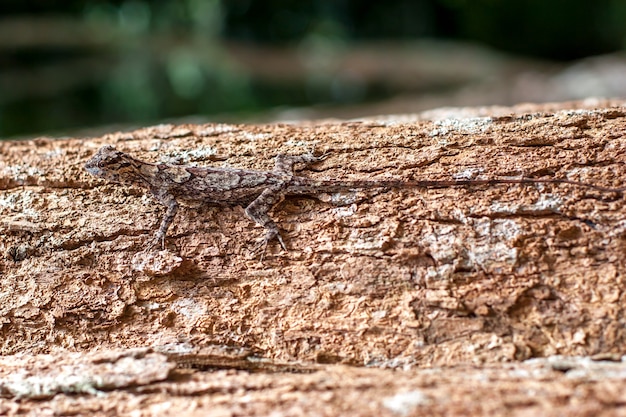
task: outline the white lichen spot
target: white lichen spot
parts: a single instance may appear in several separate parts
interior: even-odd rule
[[[18,201],[20,200],[16,194],[6,194],[8,195],[0,196],[0,207],[9,208],[7,209],[15,210],[17,209]]]
[[[370,127],[375,127],[394,126],[404,124],[414,124],[419,122],[423,119],[420,114],[410,113],[405,114],[398,114],[380,115],[348,119],[348,121],[353,122],[359,122],[364,124]]]
[[[170,274],[182,265],[182,258],[166,250],[162,250],[157,252],[139,252],[134,255],[131,260],[131,265],[133,270],[143,272],[151,276],[160,276]]]
[[[555,212],[559,210],[563,203],[563,198],[559,196],[551,194],[542,194],[534,204],[527,205],[516,203],[511,203],[493,202],[490,207],[490,210],[495,213],[503,213],[512,214],[526,212],[524,213],[541,212],[547,212],[545,211]]]
[[[431,231],[422,233],[420,237],[420,243],[435,260],[438,266],[429,268],[423,278],[429,280],[444,280],[452,276],[458,267],[474,267],[479,266],[484,269],[497,268],[514,265],[519,255],[518,251],[511,242],[515,241],[522,232],[520,225],[514,219],[498,219],[494,220],[486,218],[475,219],[466,218],[463,226],[435,224]],[[463,239],[458,238],[462,230],[466,231]],[[468,228],[474,229],[472,234]]]
[[[30,375],[24,370],[19,372],[15,372],[0,380],[0,385],[4,391],[11,393],[15,398],[45,398],[61,392],[68,393],[79,393],[96,394],[98,391],[96,386],[101,385],[93,375],[76,375],[62,372],[57,375]]]
[[[480,173],[484,170],[480,168],[468,168],[466,169],[458,172],[452,175],[455,180],[466,180],[475,179],[479,173],[480,175]]]
[[[580,180],[591,172],[591,169],[588,167],[574,167],[567,172],[567,175],[568,179],[576,180]],[[612,145],[617,142],[611,142],[607,144],[607,150],[609,149],[613,149]]]
[[[154,346],[155,351],[161,353],[168,355],[179,354],[188,354],[194,352],[196,348],[190,343],[184,342],[174,342],[172,343],[168,343],[160,345]]]
[[[181,151],[178,151],[174,154],[166,154],[161,156],[160,161],[165,163],[182,164],[188,164],[188,163],[200,160],[205,160],[216,154],[216,152],[214,148],[207,146],[193,149]]]
[[[588,356],[569,356],[554,355],[542,358],[535,358],[524,361],[525,366],[530,366],[539,371],[545,370],[549,372],[554,370],[558,370],[565,373],[565,378],[576,380],[598,381],[617,380],[622,380],[626,379],[626,374],[625,357],[623,356],[621,362],[595,360]]]
[[[213,136],[217,136],[224,133],[233,132],[239,131],[240,129],[232,125],[222,124],[210,124],[212,125],[207,125],[200,127],[195,130],[195,135],[203,137]]]
[[[172,124],[168,124],[164,123],[162,124],[154,125],[147,128],[145,129],[153,131],[152,132],[152,133],[160,137],[167,137],[174,127],[174,125]]]
[[[490,207],[490,210],[495,213],[503,213],[510,214],[519,212],[520,210],[521,205],[516,203],[515,204],[511,203],[493,202]]]
[[[519,253],[518,249],[511,246],[505,242],[497,242],[497,243],[480,246],[474,246],[471,251],[468,251],[468,257],[473,264],[479,265],[486,269],[496,263],[501,263],[509,265],[514,265],[517,260]]]
[[[599,112],[589,109],[566,109],[564,110],[556,111],[554,115],[556,116],[554,117],[569,117],[579,115],[583,115],[588,116],[593,115],[598,113]]]
[[[605,228],[605,232],[607,236],[612,238],[616,237],[620,237],[626,234],[626,220],[620,220],[610,227]]]
[[[35,203],[41,196],[30,190],[25,190],[19,193],[13,193],[4,195],[0,195],[0,207],[4,207],[10,211],[19,213],[16,219],[22,219],[27,218],[35,220],[39,219],[40,214],[39,211],[34,208]]]
[[[455,119],[444,119],[433,122],[435,128],[429,132],[429,136],[443,136],[451,133],[466,134],[472,134],[483,133],[488,129],[492,122],[492,117],[473,117],[475,118]]]
[[[486,347],[489,351],[494,349],[499,348],[503,345],[504,341],[502,338],[494,334],[492,334],[490,338],[489,342]]]
[[[387,359],[380,361],[374,366],[383,369],[401,369],[405,371],[409,371],[417,365],[417,362],[414,356],[410,355],[408,356],[404,356]]]
[[[383,399],[383,406],[394,413],[404,416],[407,415],[412,414],[417,407],[421,405],[428,405],[431,401],[430,397],[420,390],[411,390],[413,391],[403,392]]]
[[[438,264],[447,264],[452,262],[459,256],[457,248],[461,245],[457,236],[457,230],[456,226],[450,225],[435,225],[432,231],[423,233],[420,236],[420,240],[423,246],[428,247],[431,254]]]
[[[471,262],[484,268],[497,264],[513,265],[517,260],[520,251],[509,243],[514,240],[520,235],[521,231],[520,226],[512,219],[500,220],[480,219],[475,222],[474,227],[478,237],[471,245],[468,245],[467,256]]]
[[[587,335],[585,331],[581,329],[579,329],[573,334],[571,342],[573,344],[581,345],[585,345],[586,343]]]
[[[443,264],[433,267],[428,267],[424,278],[430,281],[445,281],[450,279],[453,277],[455,268],[453,264]]]
[[[509,219],[498,219],[492,220],[485,218],[481,219],[476,219],[473,223],[474,228],[478,236],[501,240],[514,240],[520,235],[521,229],[519,225],[515,220]]]
[[[333,213],[336,218],[340,218],[349,217],[353,216],[355,214],[357,209],[355,205],[354,204],[349,206],[343,207],[339,207],[332,210]]]
[[[65,150],[61,148],[56,148],[52,150],[45,152],[42,156],[47,159],[51,159],[56,158],[62,156],[66,154]]]
[[[292,147],[303,148],[307,150],[307,151],[311,151],[316,148],[315,147],[315,143],[303,141],[301,140],[286,140],[285,145]]]
[[[193,322],[207,315],[208,310],[207,306],[203,303],[195,299],[191,298],[181,298],[171,303],[171,309],[178,314],[183,316],[191,322]]]
[[[7,177],[17,181],[25,181],[28,177],[43,176],[44,172],[39,169],[39,168],[24,164],[20,165],[10,165],[4,166],[0,168],[0,177]]]
[[[562,206],[563,200],[562,198],[556,195],[548,194],[544,194],[539,197],[539,199],[531,208],[539,211],[554,210],[558,210]]]
[[[330,295],[345,294],[349,294],[352,290],[352,285],[348,283],[338,281],[340,282],[334,282],[327,284],[322,287],[322,290],[329,293]]]
[[[363,199],[363,194],[359,192],[342,192],[340,193],[332,193],[330,194],[326,193],[318,194],[317,197],[320,201],[328,202],[335,206],[345,206],[354,204],[354,203]]]
[[[242,138],[252,142],[255,141],[261,141],[272,138],[272,134],[266,133],[260,133],[242,132],[240,135]]]
[[[364,237],[361,232],[355,230],[350,232],[350,234],[348,238],[349,246],[352,250],[370,250],[381,249],[385,244],[388,240],[385,236],[368,237]]]
[[[34,358],[19,354],[11,357],[4,357],[0,366],[4,371],[4,376],[0,377],[0,391],[3,395],[16,398],[45,399],[60,393],[73,394],[99,394],[101,389],[109,390],[119,388],[147,384],[151,382],[164,380],[176,365],[168,361],[165,355],[149,353],[144,349],[131,350],[123,352],[81,353],[66,352],[61,355],[38,355]]]
[[[145,131],[149,131],[151,135],[155,138],[163,138],[182,137],[189,136],[193,133],[189,128],[184,125],[166,124],[159,124],[144,129]]]
[[[388,311],[386,310],[379,310],[377,311],[373,311],[371,314],[372,319],[379,320],[386,318],[388,315]]]

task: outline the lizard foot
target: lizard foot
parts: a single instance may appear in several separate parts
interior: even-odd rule
[[[147,249],[154,249],[158,248],[160,250],[164,250],[165,248],[165,235],[162,235],[158,232],[155,236],[148,240],[147,245]]]
[[[278,240],[281,246],[284,251],[288,251],[284,241],[279,231],[275,230],[268,230],[266,234],[261,241],[257,244],[253,250],[254,254],[260,254],[260,260],[263,261],[269,243],[275,238]]]

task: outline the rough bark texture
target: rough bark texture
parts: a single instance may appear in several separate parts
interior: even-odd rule
[[[388,178],[417,179],[492,178],[504,176],[557,177],[622,188],[626,177],[626,108],[622,102],[608,101],[508,108],[468,109],[344,122],[331,121],[294,125],[165,125],[91,139],[38,140],[0,143],[0,287],[2,330],[0,389],[0,412],[129,413],[139,408],[148,414],[266,414],[275,410],[285,414],[378,415],[505,413],[512,415],[593,414],[625,411],[626,365],[601,361],[619,359],[625,350],[626,199],[621,194],[600,192],[569,185],[519,185],[422,189],[288,199],[271,214],[285,232],[288,253],[273,243],[262,262],[252,251],[263,232],[237,208],[183,207],[170,230],[165,252],[147,249],[164,209],[140,189],[107,183],[88,175],[81,166],[102,145],[111,144],[144,160],[270,169],[277,153],[300,154],[314,147],[330,156],[301,174],[334,179]],[[568,360],[551,355],[580,356]]]

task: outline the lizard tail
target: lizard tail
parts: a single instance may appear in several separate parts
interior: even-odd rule
[[[606,193],[617,193],[622,194],[626,191],[626,187],[609,187],[583,182],[566,179],[556,178],[512,178],[478,179],[440,180],[332,180],[317,180],[301,177],[297,177],[293,179],[297,186],[307,193],[315,194],[321,192],[363,191],[369,189],[376,189],[387,188],[394,189],[417,188],[442,188],[490,185],[519,184],[523,185],[538,184],[565,184],[594,190]]]

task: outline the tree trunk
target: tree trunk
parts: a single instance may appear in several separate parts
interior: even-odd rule
[[[264,232],[238,208],[182,207],[168,233],[165,250],[148,248],[165,209],[141,188],[116,184],[90,176],[82,167],[98,148],[108,143],[142,160],[270,170],[276,154],[328,153],[328,158],[301,171],[301,175],[321,179],[389,179],[414,180],[491,179],[506,177],[561,178],[607,187],[626,187],[626,106],[617,102],[581,103],[465,110],[455,112],[288,125],[164,125],[90,139],[37,140],[0,143],[0,275],[3,323],[0,380],[0,411],[123,414],[141,406],[161,414],[181,414],[195,397],[198,416],[208,411],[263,415],[273,412],[334,415],[429,414],[467,415],[512,409],[533,414],[597,413],[599,407],[623,407],[625,365],[591,359],[619,359],[625,350],[626,210],[624,195],[567,184],[495,185],[373,191],[288,198],[270,213],[283,231],[288,252],[272,241],[262,259],[254,250]],[[528,397],[529,389],[541,392],[539,400]],[[77,392],[87,397],[69,396],[61,392]],[[167,401],[171,409],[156,409]],[[438,373],[428,367],[447,367]]]

